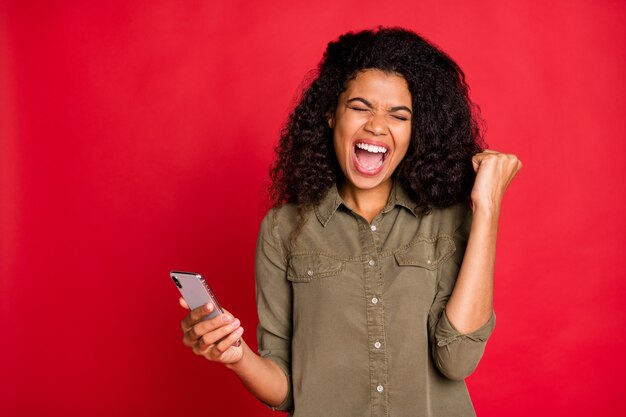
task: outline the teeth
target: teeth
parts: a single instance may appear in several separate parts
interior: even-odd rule
[[[386,153],[387,151],[386,147],[372,145],[363,143],[357,143],[356,146],[358,148],[373,153]]]

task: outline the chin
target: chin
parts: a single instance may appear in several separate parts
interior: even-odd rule
[[[386,175],[387,173],[381,173],[375,176],[369,177],[359,173],[358,172],[354,173],[351,172],[350,174],[346,176],[346,180],[349,184],[351,186],[357,189],[364,190],[369,190],[374,189],[390,180],[391,176]]]

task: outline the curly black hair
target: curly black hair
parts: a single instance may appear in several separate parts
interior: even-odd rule
[[[481,130],[483,124],[478,107],[470,101],[463,71],[447,54],[414,32],[398,27],[378,29],[344,33],[335,41],[329,42],[312,80],[304,91],[282,130],[276,152],[276,159],[270,169],[270,195],[274,208],[286,203],[294,203],[301,215],[318,204],[332,185],[344,175],[338,164],[333,144],[333,131],[327,123],[327,116],[335,112],[339,96],[345,90],[348,81],[355,78],[359,71],[377,69],[389,74],[400,74],[406,81],[411,94],[414,113],[412,120],[410,146],[403,160],[393,174],[415,202],[420,211],[427,212],[434,207],[445,207],[461,201],[468,201],[475,175],[470,158],[484,148]]]

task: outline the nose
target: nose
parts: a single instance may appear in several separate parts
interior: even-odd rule
[[[370,116],[370,117],[364,126],[365,130],[377,136],[386,134],[387,126],[384,115],[380,115],[375,113]]]

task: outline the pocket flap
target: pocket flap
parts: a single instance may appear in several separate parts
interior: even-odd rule
[[[395,251],[394,255],[397,262],[400,266],[416,266],[432,270],[436,269],[441,264],[447,260],[455,252],[455,245],[453,239],[448,236],[438,236],[433,238],[419,237],[406,246]]]
[[[299,282],[308,282],[315,278],[321,278],[335,275],[343,269],[344,263],[341,261],[326,255],[314,254],[303,254],[292,256],[289,261],[288,268],[288,272],[287,276],[290,281]]]

